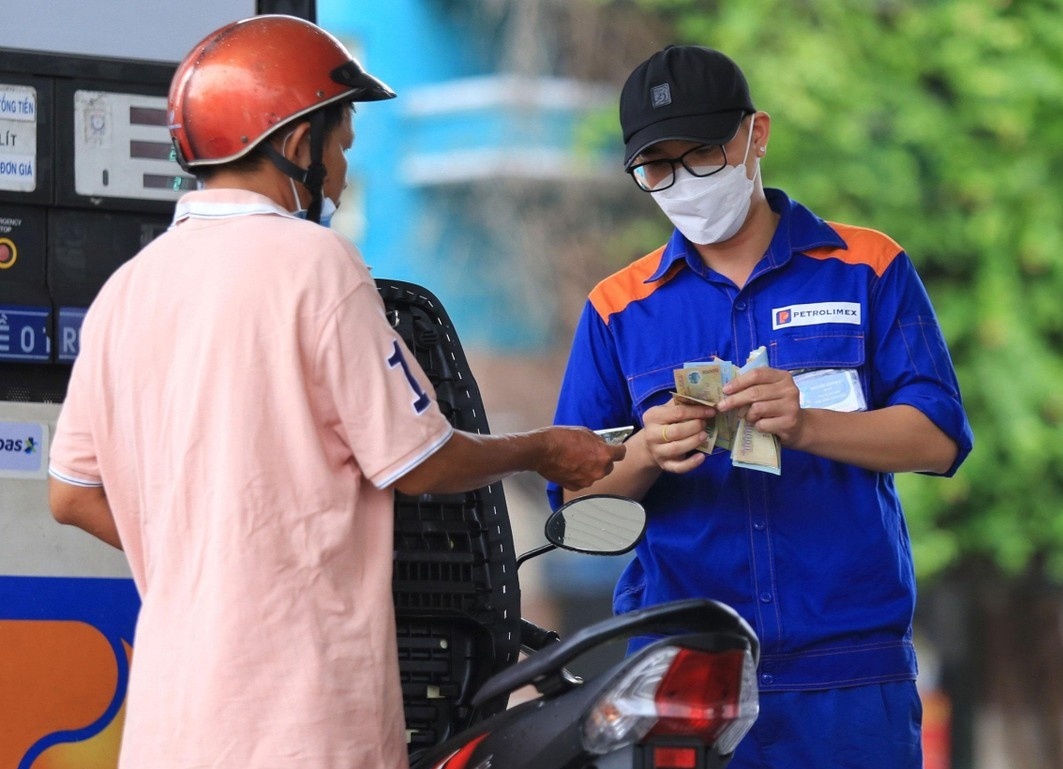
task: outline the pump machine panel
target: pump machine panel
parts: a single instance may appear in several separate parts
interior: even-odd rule
[[[174,201],[185,191],[194,187],[194,179],[175,162],[167,128],[166,95],[174,65],[0,49],[0,382],[0,400],[12,400],[11,388],[19,387],[25,400],[61,400],[69,365],[77,355],[81,318],[92,299],[112,271],[168,226]],[[35,397],[24,390],[29,382],[40,381],[43,389]]]
[[[0,48],[0,640],[0,670],[14,671],[0,691],[0,766],[30,769],[61,753],[75,766],[88,766],[102,755],[114,762],[139,601],[122,553],[52,519],[47,504],[48,446],[79,344],[81,322],[90,303],[111,273],[169,225],[175,200],[195,183],[173,160],[166,123],[166,95],[175,65]]]

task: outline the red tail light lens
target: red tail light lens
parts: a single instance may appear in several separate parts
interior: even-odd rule
[[[755,720],[759,710],[754,662],[749,651],[742,649],[711,651],[666,646],[649,652],[608,687],[585,716],[583,722],[583,745],[589,752],[601,755],[650,737],[690,737],[713,747],[721,756],[732,752]]]
[[[742,687],[742,673],[745,652],[741,650],[707,653],[683,649],[678,652],[658,687],[654,698],[659,719],[648,736],[682,735],[699,737],[707,743],[714,742],[723,729],[739,715],[739,703]]]

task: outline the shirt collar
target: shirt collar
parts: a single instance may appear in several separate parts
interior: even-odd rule
[[[831,246],[843,249],[847,247],[845,242],[832,227],[801,204],[790,199],[781,189],[765,188],[765,195],[771,208],[780,218],[766,256],[768,268],[779,266],[787,262],[794,253],[800,253],[820,247]],[[704,272],[704,264],[694,246],[676,229],[666,245],[657,269],[645,282],[650,283],[661,279],[681,260],[693,269]]]
[[[187,219],[214,220],[251,215],[277,215],[293,218],[297,218],[266,196],[246,190],[232,189],[213,189],[209,190],[199,190],[187,193],[178,200],[175,210],[173,224],[177,224]]]

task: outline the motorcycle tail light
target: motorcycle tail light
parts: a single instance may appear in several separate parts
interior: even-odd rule
[[[749,651],[741,649],[715,652],[684,650],[679,652],[657,690],[655,700],[660,718],[649,733],[649,737],[671,735],[696,736],[708,744],[713,744],[721,755],[730,754],[749,730],[759,713],[759,700],[754,662]]]
[[[720,755],[731,753],[750,728],[759,711],[754,662],[749,651],[742,649],[708,651],[666,646],[650,652],[630,668],[602,693],[583,719],[583,745],[588,752],[600,756],[647,738],[688,737],[713,746]]]
[[[652,769],[698,769],[699,763],[699,749],[692,747],[682,747],[654,746],[651,753]]]

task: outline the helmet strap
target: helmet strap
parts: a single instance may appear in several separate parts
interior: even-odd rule
[[[322,161],[324,145],[324,115],[320,109],[309,116],[311,161],[305,170],[288,159],[267,141],[261,144],[262,151],[279,170],[306,187],[311,194],[311,201],[307,209],[306,219],[315,223],[319,222],[322,203],[322,189],[326,173],[326,169]]]
[[[173,137],[172,142],[172,149],[174,158],[185,172],[195,174],[195,169],[188,164],[180,147],[180,145],[177,139]]]

